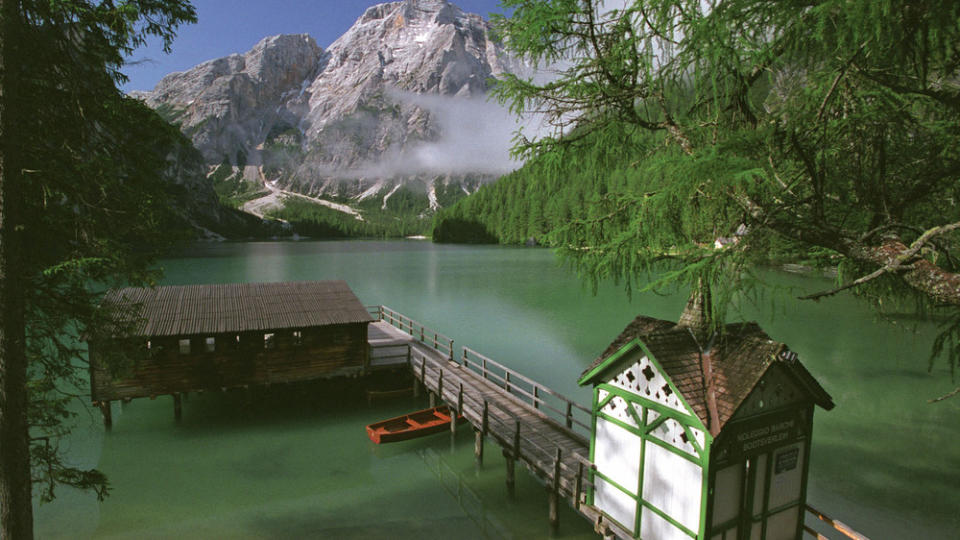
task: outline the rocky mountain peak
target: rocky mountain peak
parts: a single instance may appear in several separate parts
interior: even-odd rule
[[[358,171],[387,156],[397,157],[424,142],[439,139],[442,129],[424,100],[416,96],[441,96],[466,99],[485,96],[491,79],[515,70],[515,63],[490,36],[490,26],[481,16],[467,13],[445,0],[407,0],[370,6],[351,27],[323,52],[309,35],[278,35],[263,39],[249,51],[205,62],[187,71],[166,76],[153,91],[137,95],[181,127],[212,167],[228,160],[232,165],[258,168],[253,177],[278,184],[287,189],[315,195],[334,190],[342,196],[338,182],[346,177],[355,181],[353,190],[369,195],[371,186],[380,185],[389,190],[394,184],[381,176],[389,173],[388,168],[378,167],[378,178],[358,178]]]

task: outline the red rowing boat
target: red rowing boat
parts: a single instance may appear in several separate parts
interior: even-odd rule
[[[365,427],[370,439],[376,444],[406,440],[439,432],[448,428],[451,421],[451,415],[448,406],[441,406],[410,413],[394,418],[374,423]],[[462,416],[457,418],[458,423],[464,420]]]

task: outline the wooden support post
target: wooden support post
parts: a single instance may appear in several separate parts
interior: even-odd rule
[[[419,398],[421,391],[421,386],[422,382],[416,378],[416,372],[412,370],[413,372],[414,379],[412,383],[413,389],[413,398]]]
[[[506,484],[508,495],[512,500],[516,496],[515,489],[515,460],[513,455],[504,449],[504,455],[506,467]]]
[[[439,373],[438,380],[438,388],[437,393],[439,397],[441,402],[443,401],[443,370],[441,366]]]
[[[575,509],[579,511],[581,503],[581,499],[583,468],[583,462],[578,460],[578,465],[576,481],[574,497],[574,501]]]
[[[488,403],[485,399],[483,405],[483,410],[481,424],[481,431],[484,437],[488,432]]]
[[[475,429],[475,445],[474,449],[476,464],[482,466],[483,462],[484,442],[484,438],[483,431],[479,429]]]
[[[539,409],[539,387],[535,385],[533,387],[533,406],[535,409]]]
[[[462,353],[462,364],[466,369],[468,366],[468,353],[466,348],[463,348]]]
[[[174,414],[175,420],[179,422],[182,417],[182,410],[181,395],[178,393],[174,393],[172,394],[174,409]]]
[[[427,389],[427,382],[425,376],[425,367],[426,357],[422,356],[421,358],[420,381],[423,385],[425,390]]]
[[[450,339],[449,342],[449,356],[450,360],[454,360],[454,340]]]
[[[462,415],[463,409],[463,384],[461,381],[459,384],[459,389],[457,399],[457,405],[456,410],[451,413],[451,423],[450,425],[451,433],[455,435],[456,432],[457,420],[460,415]]]
[[[435,393],[433,392],[429,392],[429,406],[432,408],[437,406],[437,398]]]
[[[566,405],[566,426],[568,429],[572,429],[573,420],[572,411],[572,403],[568,401]]]
[[[550,486],[549,507],[549,520],[552,533],[556,534],[559,529],[559,505],[561,458],[561,448],[557,446],[552,481],[552,486]]]
[[[102,413],[104,421],[104,425],[107,430],[110,430],[112,427],[112,420],[111,401],[100,401],[98,405]]]
[[[505,375],[505,387],[506,393],[510,394],[511,392],[510,379],[510,372],[506,370]]]

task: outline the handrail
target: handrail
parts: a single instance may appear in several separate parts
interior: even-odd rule
[[[491,379],[510,394],[528,403],[584,438],[589,439],[592,429],[591,410],[554,390],[539,383],[467,347],[462,347],[462,363],[465,368],[473,370],[487,380]],[[454,340],[384,305],[365,306],[369,313],[379,321],[385,321],[423,343],[445,353],[450,359],[454,361]],[[554,397],[560,404],[547,402],[545,396]],[[575,411],[580,411],[584,419],[575,417]],[[490,369],[491,366],[503,374]]]
[[[467,347],[462,347],[463,352],[462,363],[464,367],[473,371],[486,380],[491,380],[508,393],[532,405],[579,435],[589,439],[592,428],[591,410],[559,393]],[[550,396],[559,401],[559,408],[543,398]],[[585,421],[574,416],[574,411],[579,411],[587,417]],[[491,370],[491,366],[497,370]]]
[[[578,453],[572,454],[578,466],[573,468],[557,458],[562,455],[562,447],[545,448],[520,430],[521,420],[511,412],[495,402],[480,399],[468,394],[442,386],[442,365],[437,373],[438,393],[445,400],[444,393],[452,396],[448,403],[457,403],[461,414],[464,402],[472,402],[477,410],[497,409],[498,415],[486,415],[486,423],[493,422],[498,429],[488,429],[504,446],[519,455],[519,445],[521,441],[536,454],[527,456],[528,463],[539,470],[549,479],[560,473],[560,478],[554,479],[558,490],[567,492],[579,508],[580,495],[594,485],[591,473],[584,479],[584,471],[596,471],[596,466]],[[480,375],[484,380],[490,380],[513,396],[541,411],[546,417],[559,422],[578,435],[589,441],[592,421],[585,422],[574,416],[577,412],[592,416],[591,410],[559,393],[467,347],[462,347],[462,366]],[[450,361],[454,362],[453,340],[386,306],[366,306],[369,313],[378,321],[387,322],[420,342],[446,354]],[[426,355],[411,348],[408,360],[411,369],[419,370],[425,383],[427,368],[432,373],[437,370],[427,367]],[[563,478],[564,472],[575,477],[573,487]],[[559,408],[545,399],[551,397],[561,404]]]
[[[487,414],[487,422],[494,422],[500,429],[488,429],[487,431],[503,442],[505,448],[519,454],[519,450],[515,445],[522,441],[539,456],[530,456],[532,461],[528,460],[532,466],[541,469],[545,476],[551,477],[556,453],[560,446],[554,446],[553,452],[542,446],[519,430],[521,419],[495,402],[479,399],[467,393],[460,393],[444,385],[437,389],[441,399],[445,399],[443,394],[449,394],[453,397],[447,403],[460,403],[462,413],[462,403],[472,402],[477,409],[482,410],[485,404],[488,410],[495,409],[508,420],[505,420],[495,415]],[[575,452],[571,455],[579,463],[576,469],[561,461],[557,467],[575,477],[573,487],[564,481],[560,481],[560,489],[565,490],[578,506],[580,494],[594,486],[589,474],[585,480],[582,476],[585,471],[596,471],[596,466],[580,454]],[[426,365],[426,356],[417,350],[411,353],[411,369],[417,372],[437,374],[437,381],[441,380],[442,367],[436,369]],[[585,469],[579,465],[585,465]],[[578,483],[576,477],[580,477]]]
[[[821,521],[828,524],[848,538],[855,540],[870,540],[866,536],[854,530],[849,526],[838,520],[832,519],[807,503],[805,510],[813,515]],[[826,538],[809,526],[804,525],[804,530],[819,539]]]
[[[437,350],[445,352],[448,357],[452,359],[454,352],[454,340],[438,332],[433,330],[418,322],[384,305],[366,306],[367,311],[378,321],[384,321],[404,332],[420,342]]]

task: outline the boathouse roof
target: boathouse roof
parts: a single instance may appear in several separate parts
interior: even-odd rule
[[[101,307],[114,310],[117,322],[129,326],[134,336],[151,337],[227,333],[289,329],[369,322],[374,320],[344,280],[291,282],[194,285],[112,289],[106,293]]]
[[[781,366],[807,393],[813,402],[828,410],[834,406],[830,396],[798,360],[797,356],[785,344],[772,340],[755,322],[729,324],[708,343],[701,344],[689,326],[640,315],[634,319],[594,362],[583,372],[579,381],[580,385],[600,382],[621,366],[629,355],[622,354],[641,344],[660,365],[704,425],[708,425],[707,393],[702,366],[702,357],[705,351],[710,353],[720,429],[727,423],[771,366]]]

